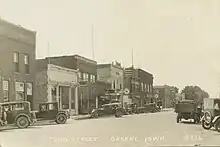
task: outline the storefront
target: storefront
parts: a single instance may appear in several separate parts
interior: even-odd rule
[[[73,113],[78,114],[78,83],[77,85],[78,72],[75,70],[62,67],[50,64],[48,66],[48,70],[47,74],[48,78],[47,91],[48,95],[47,96],[47,101],[50,102],[58,102],[59,108],[62,109],[68,109]]]

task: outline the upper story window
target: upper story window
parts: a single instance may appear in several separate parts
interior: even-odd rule
[[[92,75],[91,73],[90,78],[90,82],[93,82],[94,84],[95,80],[95,75]]]
[[[14,52],[13,56],[14,68],[15,72],[19,72],[19,53],[15,52]]]
[[[147,84],[143,84],[145,85],[144,90],[146,93],[147,91]]]
[[[88,81],[89,79],[89,74],[85,73],[83,73],[83,81]]]
[[[83,79],[82,74],[80,71],[78,74],[80,80],[82,80]]]
[[[144,83],[141,82],[141,91],[144,91]]]
[[[24,59],[25,67],[25,71],[28,75],[30,73],[29,60],[29,56],[28,55],[24,55]]]

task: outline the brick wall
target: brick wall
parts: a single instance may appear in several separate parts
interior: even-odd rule
[[[47,87],[47,83],[48,85],[47,78],[47,71],[45,70],[43,70],[36,73],[36,78],[35,93],[34,108],[36,110],[38,110],[39,104],[39,103],[46,102],[47,102],[47,94],[48,96]]]

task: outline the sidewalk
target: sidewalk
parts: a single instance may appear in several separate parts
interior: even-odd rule
[[[84,119],[88,119],[91,118],[91,114],[86,114],[88,115],[80,115],[70,116],[71,119],[80,120]]]

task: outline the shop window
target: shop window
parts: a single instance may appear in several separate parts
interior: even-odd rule
[[[6,80],[4,80],[3,83],[3,96],[4,100],[2,101],[7,102],[9,101],[9,90],[8,92],[9,88],[9,84],[8,86],[9,82]]]
[[[15,85],[16,83],[15,87],[16,85],[16,100],[24,100],[24,83],[22,82],[16,82]]]
[[[19,91],[19,93],[17,90],[16,95],[16,100],[24,100],[24,93]]]
[[[8,102],[9,100],[9,92],[5,90],[4,91],[3,93],[4,97],[4,102]]]

